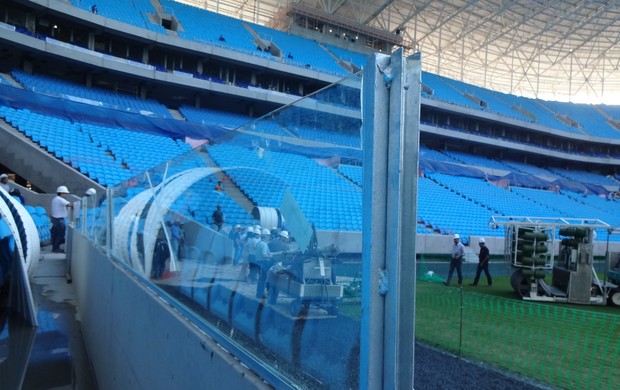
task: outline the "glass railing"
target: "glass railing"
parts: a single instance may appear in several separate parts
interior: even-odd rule
[[[359,362],[362,194],[361,187],[337,172],[341,157],[361,164],[361,149],[332,143],[334,139],[359,138],[361,126],[360,99],[354,99],[358,106],[345,109],[332,98],[360,89],[361,75],[354,75],[340,82],[215,139],[175,159],[147,171],[108,190],[105,200],[85,200],[78,227],[86,236],[167,299],[191,313],[245,364],[274,383],[280,382],[299,388],[352,388],[359,388]],[[314,134],[307,130],[302,138],[296,128],[317,129]]]

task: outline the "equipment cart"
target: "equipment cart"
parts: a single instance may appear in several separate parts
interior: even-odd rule
[[[565,302],[579,304],[594,304],[603,305],[607,303],[615,304],[620,303],[620,296],[617,285],[606,280],[600,280],[594,266],[594,239],[597,231],[607,233],[607,241],[611,233],[618,233],[616,229],[597,219],[555,218],[549,217],[491,216],[490,226],[497,228],[501,226],[505,227],[504,252],[505,258],[514,271],[511,277],[511,284],[515,292],[524,300],[548,302]],[[614,270],[609,270],[608,275],[613,282]],[[607,265],[611,254],[607,253]],[[550,277],[550,284],[546,281]]]
[[[277,302],[278,292],[282,292],[291,298],[290,309],[291,315],[298,316],[312,306],[326,310],[328,314],[334,315],[338,314],[339,303],[343,296],[344,287],[335,283],[335,276],[332,267],[336,259],[335,252],[320,253],[314,248],[304,254],[298,253],[289,260],[282,261],[282,265],[272,267],[268,280],[269,302],[273,304]]]

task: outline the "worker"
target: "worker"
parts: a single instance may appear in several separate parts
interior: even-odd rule
[[[488,247],[486,247],[485,243],[485,239],[481,237],[479,240],[480,251],[479,256],[479,260],[474,281],[469,286],[477,286],[479,280],[481,275],[481,272],[484,271],[487,278],[488,287],[492,286],[492,279],[488,269],[489,261],[489,251]]]
[[[462,287],[462,260],[465,253],[463,244],[460,242],[460,238],[459,234],[454,234],[453,238],[454,244],[452,248],[450,266],[447,280],[443,283],[447,286],[449,286],[454,271],[456,268],[458,279],[458,287]]]
[[[65,242],[65,231],[66,229],[65,220],[68,214],[68,209],[73,207],[72,203],[71,203],[65,198],[70,192],[66,186],[63,185],[58,187],[56,191],[57,196],[52,199],[51,206],[51,215],[52,225],[51,230],[52,252],[57,253],[64,253],[64,251],[60,249],[60,245]]]

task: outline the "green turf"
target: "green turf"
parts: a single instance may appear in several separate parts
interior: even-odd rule
[[[620,356],[620,309],[597,306],[582,306],[529,302],[518,299],[509,284],[508,278],[494,278],[494,287],[447,287],[439,283],[419,281],[417,285],[416,308],[416,338],[452,351],[535,379],[562,388],[576,389],[599,388],[613,388],[617,386]]]

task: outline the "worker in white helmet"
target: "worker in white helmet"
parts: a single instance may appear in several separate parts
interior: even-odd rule
[[[65,220],[68,214],[68,209],[73,207],[72,203],[70,203],[65,197],[70,193],[67,187],[63,185],[58,187],[56,191],[57,196],[52,199],[51,206],[51,219],[52,225],[51,230],[52,252],[57,253],[65,253],[59,246],[65,242],[65,233],[66,227]]]
[[[240,272],[238,278],[240,281],[249,282],[248,276],[249,260],[249,256],[250,246],[252,245],[254,236],[254,230],[253,226],[249,226],[242,234],[240,241],[242,250],[241,256],[239,260],[239,263],[241,266]]]
[[[274,265],[270,268],[267,277],[268,303],[273,304],[277,303],[277,299],[279,294],[279,290],[277,287],[277,278],[279,273],[285,272],[289,269],[289,265],[282,265],[285,259],[287,254],[290,250],[290,246],[289,242],[290,238],[287,231],[284,230],[278,233],[278,238],[273,238],[269,243],[269,249],[273,256],[273,261]]]
[[[462,272],[461,268],[462,264],[462,260],[465,254],[464,247],[460,240],[459,234],[454,234],[453,238],[454,244],[452,248],[451,259],[449,271],[447,280],[443,283],[446,285],[449,285],[454,271],[456,268],[458,279],[458,287],[461,287],[462,283]]]
[[[474,281],[469,286],[477,286],[479,280],[481,276],[481,272],[484,271],[487,279],[488,287],[492,286],[492,278],[490,274],[488,266],[489,266],[489,250],[486,246],[485,239],[481,237],[479,240],[479,245],[480,249],[479,256],[479,260]]]
[[[261,240],[256,244],[255,253],[255,260],[260,268],[260,275],[257,283],[256,298],[261,300],[264,296],[265,286],[268,272],[272,265],[272,255],[269,249],[268,243],[270,239],[270,231],[267,229],[262,229],[261,234]]]

